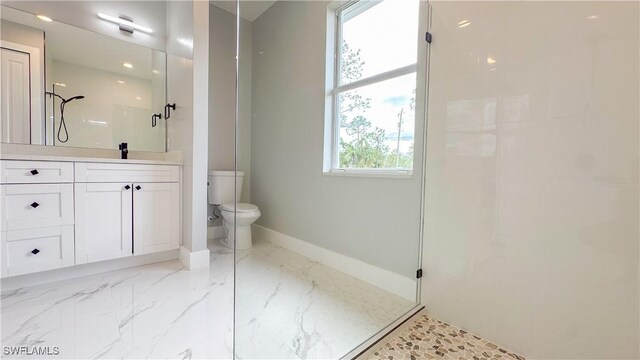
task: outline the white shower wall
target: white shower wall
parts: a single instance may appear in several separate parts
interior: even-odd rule
[[[165,120],[160,120],[155,128],[151,126],[151,113],[162,113],[165,97],[164,74],[152,75],[145,79],[95,69],[59,61],[53,60],[49,69],[47,86],[49,92],[53,83],[65,83],[65,87],[56,87],[55,92],[65,98],[83,94],[84,99],[71,102],[65,107],[65,120],[69,133],[69,141],[63,144],[56,139],[54,144],[64,146],[117,149],[120,142],[128,142],[130,150],[156,151],[165,152]],[[60,112],[58,106],[60,102],[56,98],[55,119],[56,133],[59,126]],[[51,98],[47,96],[47,115],[51,116]],[[161,78],[160,84],[153,80],[153,76]],[[160,62],[164,66],[164,59]]]
[[[422,300],[431,314],[511,348],[530,358],[639,358],[639,339],[639,139],[639,2],[455,2],[433,1],[432,30],[427,139],[426,232],[424,242]]]

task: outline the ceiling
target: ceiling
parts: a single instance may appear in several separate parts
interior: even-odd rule
[[[257,18],[271,6],[277,1],[275,0],[240,0],[240,17],[251,22],[252,22]],[[236,0],[213,0],[209,3],[233,14],[236,14]]]

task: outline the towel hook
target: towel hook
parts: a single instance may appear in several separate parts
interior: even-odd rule
[[[157,125],[157,120],[160,119],[161,121],[162,117],[162,114],[160,113],[156,114],[153,114],[152,117],[152,127],[156,127]]]
[[[171,115],[171,111],[169,110],[176,110],[176,105],[175,103],[171,104],[167,103],[169,104],[165,105],[164,112],[165,120],[167,120],[169,119]]]

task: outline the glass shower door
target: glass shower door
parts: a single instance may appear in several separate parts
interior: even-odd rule
[[[240,1],[234,29],[237,33],[236,158],[237,182],[242,171],[242,194],[236,208],[234,351],[237,358],[321,359],[344,357],[394,322],[418,308],[423,177],[424,122],[426,90],[426,45],[424,41],[428,3],[416,0],[399,2],[387,0],[379,2],[352,2],[345,6],[312,1],[262,2]],[[241,226],[251,230],[250,246],[239,240]],[[221,19],[229,15],[221,9],[214,9]],[[260,211],[253,219],[250,212]]]

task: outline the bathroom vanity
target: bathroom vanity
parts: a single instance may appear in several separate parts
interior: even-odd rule
[[[181,165],[177,162],[154,160],[133,160],[22,156],[2,157],[0,161],[0,193],[1,277],[7,277],[119,258],[148,254],[176,249],[180,246],[181,234]]]
[[[181,241],[181,161],[167,161],[172,157],[167,152],[167,121],[177,106],[167,101],[167,66],[164,48],[152,48],[108,34],[99,33],[51,19],[47,21],[34,14],[3,5],[0,22],[2,50],[3,90],[0,109],[0,245],[1,277],[5,278],[48,270],[101,262],[93,267],[108,265],[117,269],[130,258],[129,266],[166,258],[166,253],[179,248]],[[118,144],[128,143],[128,151],[136,153],[133,160],[121,160]],[[68,37],[74,39],[74,47],[66,47]],[[179,118],[179,109],[172,120]],[[35,276],[45,278],[45,273]]]

